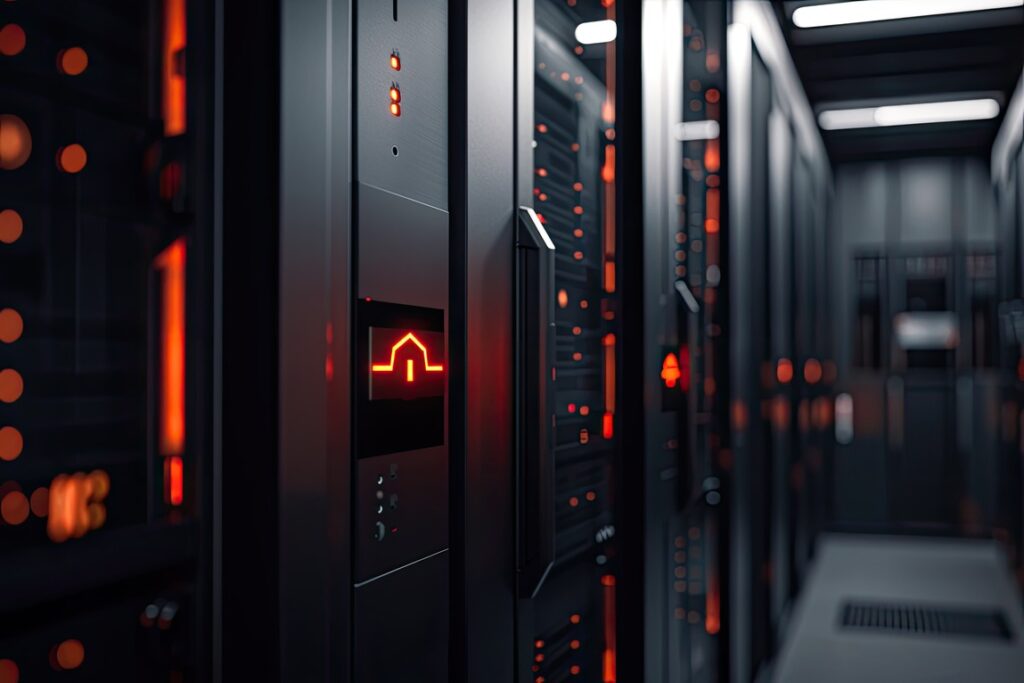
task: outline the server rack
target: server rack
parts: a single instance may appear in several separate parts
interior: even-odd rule
[[[3,561],[0,602],[4,625],[0,639],[0,671],[6,680],[62,678],[82,680],[176,680],[204,678],[210,655],[210,469],[213,462],[211,400],[213,255],[210,184],[212,13],[171,0],[128,4],[84,1],[59,5],[6,3],[0,19],[6,35],[16,35],[0,59],[3,83],[0,270],[2,400],[0,404]]]

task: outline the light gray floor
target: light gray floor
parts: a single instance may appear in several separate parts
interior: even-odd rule
[[[1024,682],[1024,621],[1020,598],[1002,550],[990,541],[887,536],[832,535],[824,537],[818,548],[817,558],[797,604],[775,668],[774,681],[781,683],[879,683],[919,681]],[[900,601],[939,606],[1003,609],[1015,638],[1011,641],[965,637],[918,635],[878,631],[866,632],[840,628],[840,606],[850,599]]]

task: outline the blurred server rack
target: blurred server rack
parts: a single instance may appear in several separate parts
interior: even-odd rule
[[[809,323],[821,318],[828,291],[824,265],[831,169],[813,116],[787,51],[778,21],[768,6],[743,0],[733,3],[728,38],[728,155],[730,290],[730,408],[732,468],[724,484],[730,503],[729,680],[750,680],[773,656],[814,537],[824,523],[832,423],[832,402],[827,388],[835,378],[827,352],[829,341],[824,326]]]
[[[721,415],[727,415],[726,264],[723,167],[725,3],[645,2],[644,106],[645,280],[644,302],[645,454],[645,671],[650,680],[714,681],[728,674],[722,662],[723,552],[721,533],[724,510],[721,470],[729,455]]]
[[[47,679],[168,681],[206,679],[210,657],[210,521],[212,320],[211,121],[212,12],[177,0],[125,3],[80,0],[59,5],[6,2],[1,14],[6,46],[1,57],[3,154],[0,187],[0,498],[4,555],[0,586],[4,628],[0,634],[0,674],[7,680]]]

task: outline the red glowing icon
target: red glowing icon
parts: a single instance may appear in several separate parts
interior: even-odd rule
[[[444,366],[436,360],[443,356],[443,333],[427,331],[412,331],[383,328],[371,328],[371,400],[383,398],[397,398],[408,399],[443,394],[444,388],[443,376]],[[386,362],[379,362],[386,357]]]
[[[373,364],[371,368],[372,372],[394,372],[396,363],[396,357],[400,349],[410,343],[415,345],[422,352],[424,371],[429,372],[443,372],[443,366],[439,364],[433,364],[429,363],[427,348],[413,333],[409,332],[392,346],[389,362],[385,364]],[[415,361],[410,357],[406,360],[405,371],[405,378],[407,382],[413,382],[415,378]]]

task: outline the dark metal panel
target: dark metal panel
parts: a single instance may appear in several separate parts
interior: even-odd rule
[[[350,310],[349,226],[351,211],[350,111],[351,107],[351,8],[348,0],[324,0],[313,2],[283,2],[281,18],[281,136],[280,351],[279,442],[281,675],[288,680],[345,679],[348,675],[349,527],[349,406],[348,345]]]
[[[514,99],[515,5],[511,0],[466,0],[452,5],[452,78],[469,92],[453,96],[451,205],[453,244],[453,269],[459,281],[453,286],[452,320],[465,316],[461,331],[453,324],[452,339],[453,358],[464,353],[465,376],[452,379],[452,393],[460,394],[465,417],[461,434],[453,438],[453,463],[462,480],[453,485],[453,501],[462,501],[453,519],[457,527],[452,537],[463,539],[452,560],[459,563],[454,572],[463,641],[460,662],[453,663],[453,680],[509,682],[513,679],[515,577],[513,507],[514,475],[512,422],[513,418],[512,327],[515,197]],[[454,447],[461,437],[464,445],[462,454]]]

